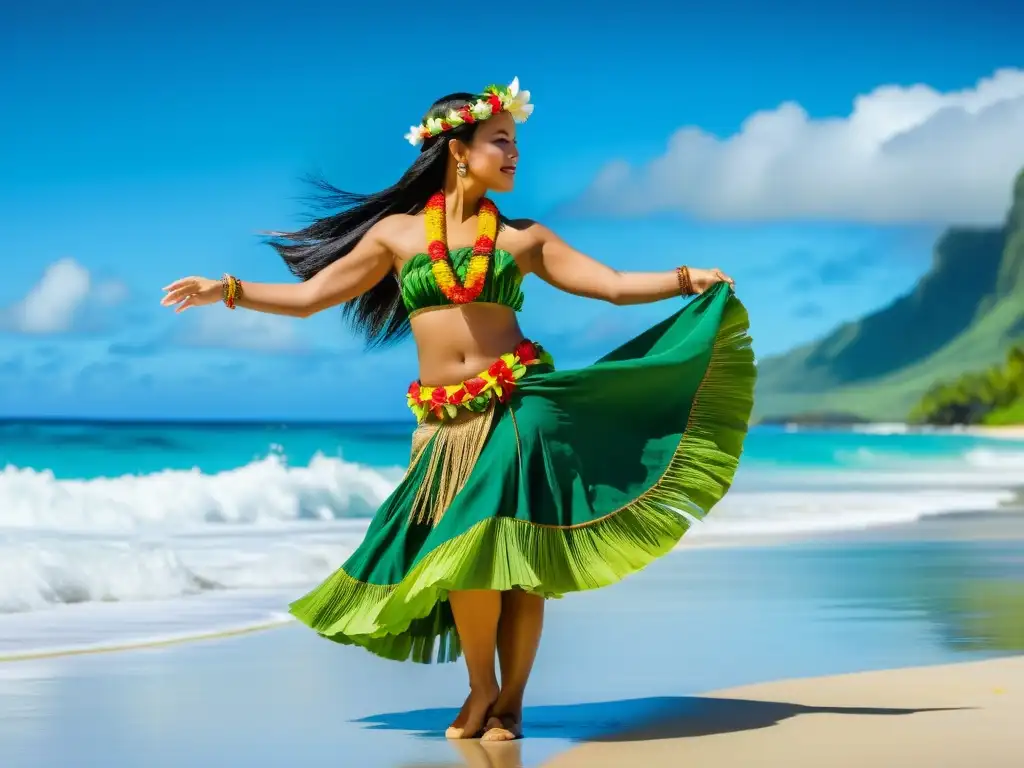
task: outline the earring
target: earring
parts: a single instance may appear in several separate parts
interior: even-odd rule
[[[457,174],[461,177],[465,177],[468,172],[468,165],[464,162],[457,162]]]

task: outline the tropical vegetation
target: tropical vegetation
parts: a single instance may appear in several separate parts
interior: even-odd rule
[[[953,380],[937,384],[928,391],[911,412],[909,419],[912,423],[922,423],[936,425],[966,424],[971,425],[1004,425],[1024,422],[1024,343],[1010,350],[1004,363],[981,371],[967,373]]]

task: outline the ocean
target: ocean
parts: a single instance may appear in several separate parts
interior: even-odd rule
[[[336,568],[359,543],[371,514],[402,476],[409,452],[410,424],[181,424],[12,421],[0,426],[0,658],[150,642],[285,622],[287,603]],[[919,434],[896,425],[847,432],[760,427],[752,430],[733,490],[706,520],[687,535],[683,546],[745,546],[779,539],[908,523],[928,517],[990,512],[1013,500],[1024,475],[1024,444],[946,433]]]

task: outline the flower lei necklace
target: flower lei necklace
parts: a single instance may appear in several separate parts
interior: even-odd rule
[[[427,252],[431,260],[432,273],[438,286],[446,298],[454,304],[464,304],[473,302],[478,298],[485,284],[495,246],[498,212],[493,202],[486,198],[481,199],[478,211],[478,235],[474,244],[464,283],[460,285],[454,272],[447,243],[446,232],[446,202],[444,193],[440,191],[431,196],[425,208],[425,225],[428,244]]]

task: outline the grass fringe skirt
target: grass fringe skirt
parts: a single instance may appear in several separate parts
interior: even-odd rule
[[[336,572],[289,607],[293,615],[323,636],[339,643],[360,646],[384,658],[425,663],[455,661],[462,653],[447,597],[449,591],[470,589],[523,590],[549,598],[612,584],[672,550],[695,519],[702,519],[730,488],[748,428],[756,376],[746,310],[724,283],[701,295],[680,311],[584,369],[561,371],[535,365],[519,382],[509,402],[482,413],[418,429],[412,462],[403,480],[377,512],[360,547]]]

